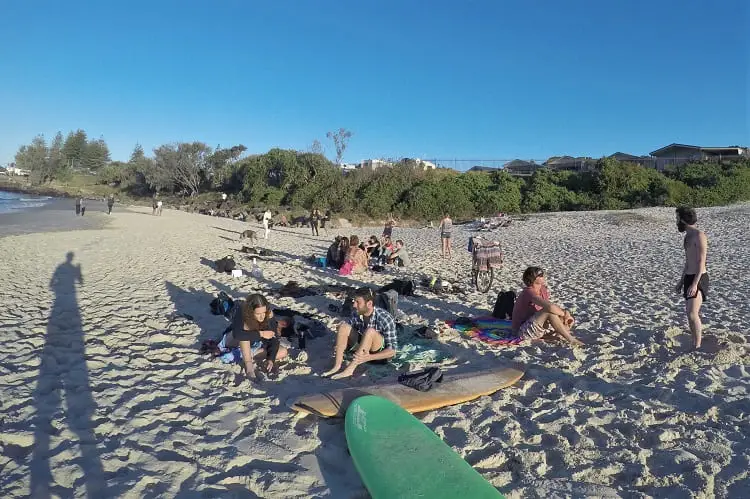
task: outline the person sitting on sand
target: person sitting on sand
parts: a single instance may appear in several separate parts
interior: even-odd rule
[[[345,260],[352,261],[352,274],[359,274],[368,270],[368,261],[366,252],[360,246],[359,239],[357,235],[352,235],[349,239],[350,246]]]
[[[379,257],[379,263],[383,265],[386,263],[389,257],[394,250],[394,247],[391,238],[385,235],[382,240]]]
[[[326,263],[328,267],[339,269],[342,263],[343,263],[340,258],[340,249],[339,251],[341,236],[336,236],[333,242],[329,247],[326,254]]]
[[[380,243],[375,235],[371,235],[365,245],[365,250],[369,258],[370,257],[375,257],[379,255],[380,249]]]
[[[232,329],[226,339],[226,347],[231,348],[239,346],[244,364],[245,376],[252,381],[258,380],[258,376],[253,358],[265,353],[266,359],[264,369],[267,374],[274,374],[274,362],[282,359],[287,356],[287,349],[280,346],[280,341],[270,322],[273,315],[267,300],[262,294],[250,294],[246,300],[235,304],[236,311],[232,320]]]
[[[411,266],[410,257],[406,249],[402,240],[396,240],[395,248],[388,258],[388,263],[391,263],[399,267],[406,267]]]
[[[570,329],[575,320],[568,311],[549,301],[550,295],[545,280],[544,271],[538,267],[528,267],[524,272],[522,277],[525,287],[515,301],[512,314],[512,330],[525,339],[534,340],[540,339],[549,333],[556,333],[574,346],[583,345],[581,341],[572,336]]]
[[[365,287],[356,290],[354,294],[353,309],[352,315],[347,322],[342,322],[338,327],[335,345],[335,358],[333,368],[322,375],[327,376],[332,375],[333,379],[345,378],[352,375],[357,366],[369,362],[378,362],[383,363],[395,356],[398,346],[396,323],[392,316],[385,310],[374,306],[375,295],[372,289]],[[344,371],[338,373],[342,366],[344,353],[348,351],[353,354],[353,358]]]

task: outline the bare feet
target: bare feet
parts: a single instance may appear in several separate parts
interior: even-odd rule
[[[341,365],[336,365],[338,366],[335,366],[331,369],[330,370],[323,373],[322,376],[325,377],[332,375],[336,373],[341,369]]]
[[[331,375],[331,379],[340,379],[352,376],[354,372],[356,366],[349,365],[345,370],[339,373],[332,376]]]
[[[572,338],[570,341],[571,346],[576,347],[585,345],[584,344],[584,343],[578,339]]]

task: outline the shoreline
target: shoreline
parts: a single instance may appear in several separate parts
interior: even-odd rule
[[[43,205],[15,211],[0,213],[0,238],[26,234],[73,231],[80,230],[97,230],[105,228],[111,222],[111,216],[106,215],[106,203],[94,201],[87,201],[86,216],[75,216],[74,201],[70,198],[60,198],[54,197]],[[115,205],[113,216],[118,211],[123,211]]]

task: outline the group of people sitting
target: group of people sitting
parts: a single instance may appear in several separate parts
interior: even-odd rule
[[[338,325],[334,348],[334,359],[332,368],[322,374],[337,379],[352,376],[357,367],[368,362],[386,363],[397,354],[398,347],[397,326],[394,318],[384,309],[375,306],[376,294],[370,287],[362,287],[353,292],[352,315]],[[273,377],[277,371],[277,362],[287,357],[290,351],[282,339],[295,334],[290,320],[275,317],[267,299],[261,294],[250,294],[245,301],[236,302],[230,331],[225,335],[220,344],[221,348],[239,347],[246,378],[253,382],[265,375]],[[546,284],[544,271],[538,267],[528,267],[522,277],[525,287],[515,300],[512,316],[512,331],[524,339],[534,341],[554,337],[560,338],[575,346],[584,344],[572,335],[571,329],[575,321],[570,312],[550,301],[550,295]],[[255,358],[263,358],[261,369],[256,366]],[[348,364],[344,365],[345,354],[350,356]]]
[[[410,257],[403,241],[398,239],[394,244],[388,236],[383,237],[383,242],[379,241],[377,237],[373,235],[365,242],[361,242],[356,234],[349,237],[337,236],[327,250],[326,259],[326,266],[337,269],[341,275],[362,274],[370,268],[391,264],[401,267],[409,266],[411,262]]]

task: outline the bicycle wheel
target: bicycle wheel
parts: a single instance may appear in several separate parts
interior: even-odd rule
[[[489,268],[488,270],[484,271],[478,271],[476,275],[476,289],[480,292],[484,293],[488,292],[492,284],[494,276],[493,269]]]

